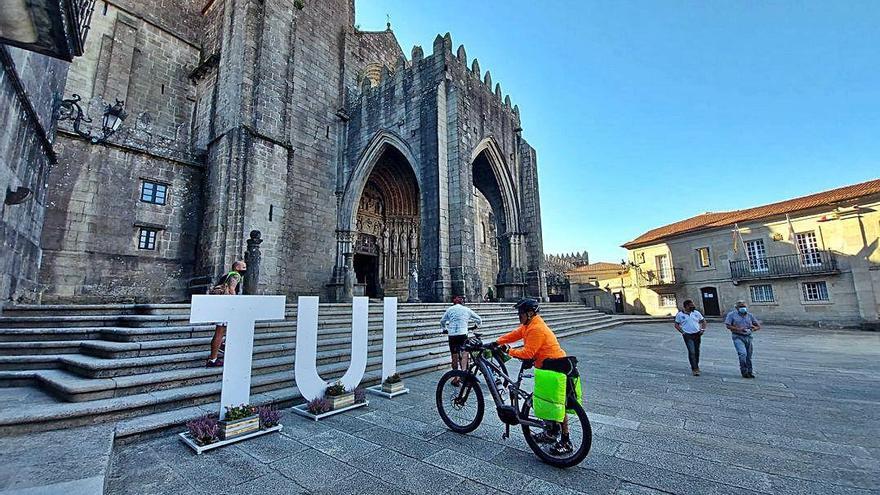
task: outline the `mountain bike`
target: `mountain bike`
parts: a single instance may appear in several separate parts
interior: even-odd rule
[[[442,420],[453,431],[464,434],[474,431],[482,422],[485,410],[484,395],[477,373],[483,376],[486,387],[495,403],[498,417],[505,425],[505,431],[501,438],[509,438],[510,426],[520,425],[527,443],[531,449],[542,461],[557,467],[570,467],[578,464],[589,454],[592,441],[592,432],[589,419],[581,404],[570,393],[567,402],[567,425],[572,448],[570,453],[553,454],[552,443],[543,443],[549,437],[557,438],[561,433],[561,424],[553,421],[546,421],[535,416],[532,401],[532,393],[521,389],[524,378],[533,378],[534,374],[525,373],[534,366],[534,361],[523,361],[515,381],[508,375],[504,362],[511,358],[493,343],[484,344],[479,334],[474,334],[461,348],[472,356],[467,370],[453,370],[446,373],[440,378],[436,391],[436,405]]]

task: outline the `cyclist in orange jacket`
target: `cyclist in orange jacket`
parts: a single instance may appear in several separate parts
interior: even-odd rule
[[[561,348],[555,335],[552,331],[538,314],[540,310],[539,302],[535,299],[526,298],[521,300],[514,306],[518,311],[519,320],[521,325],[515,330],[499,338],[496,343],[503,346],[520,340],[524,343],[523,347],[514,349],[508,347],[507,351],[510,356],[525,360],[534,360],[536,368],[561,371],[568,366],[567,353]],[[569,438],[568,421],[566,417],[563,421],[561,430],[562,434],[560,439],[554,434],[544,431],[532,437],[540,443],[547,443],[556,442],[549,450],[554,455],[566,455],[572,452],[573,448]]]

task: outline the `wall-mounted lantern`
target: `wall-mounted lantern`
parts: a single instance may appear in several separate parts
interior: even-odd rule
[[[88,139],[94,144],[105,143],[109,137],[115,133],[121,126],[128,114],[124,109],[124,102],[117,99],[115,104],[111,105],[107,105],[102,118],[102,135],[98,136],[92,135],[91,131],[85,131],[81,129],[82,122],[91,123],[92,119],[85,114],[79,104],[81,98],[78,94],[73,94],[71,99],[66,99],[60,102],[58,112],[58,121],[73,121],[73,127],[76,134]]]

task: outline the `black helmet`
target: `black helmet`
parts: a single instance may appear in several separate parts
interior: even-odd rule
[[[524,313],[531,310],[537,313],[540,309],[538,300],[531,298],[523,298],[516,303],[514,307],[520,313]]]

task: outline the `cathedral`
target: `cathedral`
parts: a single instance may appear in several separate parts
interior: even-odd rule
[[[52,163],[29,179],[42,225],[4,286],[5,299],[50,303],[159,302],[184,301],[242,257],[251,231],[259,231],[262,241],[258,293],[314,295],[341,302],[355,295],[447,302],[454,293],[479,301],[491,287],[495,296],[509,301],[527,295],[546,299],[536,152],[524,138],[518,108],[463,46],[454,47],[451,35],[438,35],[431,46],[402,50],[392,29],[372,32],[356,28],[354,0],[97,0],[81,55],[62,71],[56,100],[75,101],[94,122],[76,122],[56,112],[48,130]],[[118,101],[127,114],[121,127],[102,143],[88,137],[99,130],[101,110]]]

